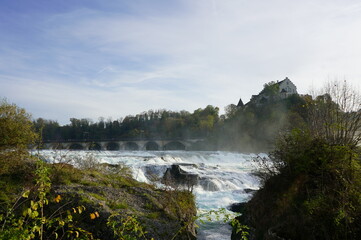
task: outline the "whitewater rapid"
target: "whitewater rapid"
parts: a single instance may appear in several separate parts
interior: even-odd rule
[[[217,210],[228,207],[233,203],[246,202],[251,196],[250,190],[257,190],[260,184],[259,180],[252,174],[256,167],[252,159],[257,155],[249,154],[222,152],[174,151],[63,151],[42,150],[41,153],[45,158],[52,162],[57,162],[65,155],[68,159],[85,157],[90,155],[96,158],[99,162],[113,164],[122,163],[126,165],[131,169],[133,177],[139,181],[156,184],[162,187],[162,184],[157,180],[161,179],[166,171],[174,164],[179,164],[180,169],[191,174],[196,174],[199,180],[198,185],[193,187],[193,193],[195,194],[198,211],[201,213],[212,210]],[[231,231],[231,227],[221,221],[216,222],[209,222],[201,225],[198,231],[198,239],[203,240],[230,239]]]

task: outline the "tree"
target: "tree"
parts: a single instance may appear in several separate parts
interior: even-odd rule
[[[239,109],[238,106],[237,106],[233,104],[230,104],[226,106],[225,109],[225,115],[226,119],[230,119],[236,116],[237,113]]]
[[[1,174],[17,170],[17,168],[22,166],[24,161],[28,158],[28,146],[35,143],[37,139],[38,135],[34,132],[30,114],[26,113],[24,109],[18,107],[14,104],[9,104],[6,100],[2,100],[0,104],[0,174]]]
[[[264,88],[261,92],[261,94],[264,94],[268,96],[274,96],[278,94],[279,92],[279,86],[276,82],[272,81],[271,82],[264,84]]]
[[[39,118],[34,121],[33,122],[35,130],[35,131],[41,135],[42,139],[51,140],[58,140],[61,138],[60,133],[60,126],[58,122],[57,121],[42,119],[44,118]]]
[[[327,139],[328,142],[332,144],[343,145],[348,145],[356,147],[361,138],[361,110],[360,112],[361,104],[361,96],[359,92],[345,81],[341,82],[337,81],[333,81],[326,84],[317,98],[314,93],[314,98],[308,101],[306,106],[308,115],[307,117],[309,126],[311,131],[310,132],[319,138]]]
[[[13,104],[9,104],[6,100],[2,100],[0,104],[0,150],[12,150],[22,148],[26,148],[30,144],[34,143],[37,135],[34,132],[30,114],[26,113],[25,109],[20,108]]]

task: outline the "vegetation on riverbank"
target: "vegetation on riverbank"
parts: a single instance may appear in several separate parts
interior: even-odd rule
[[[361,126],[360,95],[344,83],[334,82],[326,88],[326,94],[320,95],[312,99],[308,97],[307,102],[303,107],[306,117],[303,125],[285,133],[278,140],[275,150],[270,153],[271,165],[264,165],[264,185],[244,207],[243,214],[239,219],[251,228],[251,239],[360,239],[361,235],[361,158],[359,144]],[[232,239],[240,239],[240,234],[234,234]]]
[[[3,100],[0,107],[1,126],[0,151],[0,161],[2,165],[0,176],[0,239],[168,239],[195,239],[194,218],[196,214],[195,200],[192,192],[167,189],[158,189],[151,185],[138,182],[131,178],[129,171],[125,166],[119,165],[99,164],[89,156],[77,161],[77,168],[65,161],[59,161],[53,164],[47,163],[35,156],[28,153],[27,146],[34,143],[38,139],[32,128],[30,117],[24,110]]]
[[[219,108],[209,105],[203,109],[199,108],[192,113],[185,111],[178,112],[166,110],[151,110],[135,115],[129,115],[124,118],[120,118],[115,120],[100,118],[98,122],[94,122],[89,119],[82,119],[70,118],[70,124],[61,126],[55,121],[47,120],[40,118],[35,120],[34,124],[37,130],[42,129],[43,140],[55,140],[62,141],[70,139],[83,140],[119,139],[167,139],[190,138],[203,138],[207,137],[219,121]]]

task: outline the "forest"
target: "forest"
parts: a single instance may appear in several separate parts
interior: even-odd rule
[[[42,133],[43,140],[57,140],[62,141],[71,139],[76,140],[90,140],[113,139],[167,139],[190,138],[203,138],[207,137],[219,121],[219,108],[210,105],[203,109],[198,109],[191,113],[184,111],[176,112],[168,110],[151,110],[138,114],[134,116],[130,115],[117,120],[105,119],[101,116],[98,122],[92,122],[92,120],[71,118],[69,124],[61,127],[56,121],[39,118],[34,121],[35,128]]]
[[[274,140],[282,129],[296,127],[305,121],[305,114],[301,106],[311,101],[311,96],[294,94],[286,98],[281,98],[277,86],[273,81],[264,85],[264,89],[259,93],[266,96],[268,100],[258,104],[251,100],[247,104],[238,106],[231,104],[226,107],[223,115],[219,115],[219,108],[211,105],[196,110],[192,113],[185,111],[178,112],[167,110],[151,110],[135,115],[131,115],[115,120],[100,117],[97,122],[87,119],[70,118],[70,124],[60,126],[57,121],[40,118],[33,121],[36,131],[41,132],[43,141],[62,141],[73,140],[94,141],[98,140],[151,139],[204,139],[203,143],[194,150],[219,150],[253,152],[265,152],[272,148]]]

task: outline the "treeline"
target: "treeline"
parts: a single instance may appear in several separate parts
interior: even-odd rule
[[[42,134],[43,141],[91,140],[128,139],[187,139],[192,138],[205,139],[202,145],[197,146],[197,150],[218,150],[252,152],[265,152],[272,149],[276,138],[280,133],[305,125],[307,120],[306,106],[330,99],[329,95],[321,95],[314,99],[309,95],[292,94],[285,98],[279,94],[278,84],[271,82],[264,85],[264,89],[258,95],[245,105],[241,102],[237,105],[231,104],[226,107],[224,115],[219,115],[219,108],[209,105],[203,109],[199,108],[192,113],[185,111],[176,112],[167,110],[152,110],[135,115],[131,115],[115,120],[100,118],[98,122],[93,122],[88,119],[81,119],[71,118],[69,125],[61,126],[55,121],[40,118],[34,121],[35,129]]]
[[[302,107],[309,101],[310,96],[300,96],[296,94],[292,95],[287,98],[281,98],[276,84],[268,83],[260,93],[264,98],[261,102],[252,100],[245,105],[241,104],[238,106],[231,104],[226,107],[224,115],[219,115],[219,108],[209,105],[203,109],[197,109],[192,113],[185,111],[176,112],[167,110],[152,110],[135,115],[131,115],[115,120],[100,118],[98,122],[93,122],[88,119],[81,119],[71,118],[69,125],[61,126],[55,121],[40,118],[34,121],[35,128],[42,133],[42,141],[57,140],[55,141],[78,140],[130,139],[178,139],[201,138],[205,140],[198,150],[221,150],[254,152],[267,151],[272,147],[275,138],[281,130],[298,126],[305,121],[305,114]]]
[[[42,134],[43,141],[54,140],[60,141],[73,140],[89,140],[112,139],[141,139],[198,138],[204,138],[210,135],[210,134],[219,121],[219,108],[210,105],[203,109],[198,109],[191,113],[184,111],[177,112],[165,110],[150,111],[135,115],[130,115],[120,119],[115,120],[100,118],[98,122],[93,122],[88,119],[82,119],[70,118],[71,123],[61,127],[58,122],[39,118],[34,121],[35,129]]]
[[[252,152],[265,151],[272,147],[275,138],[281,130],[283,130],[299,124],[303,121],[302,111],[299,111],[299,107],[305,103],[305,99],[297,95],[293,95],[285,99],[271,100],[260,105],[252,104],[252,103],[244,107],[238,107],[234,105],[229,105],[223,123],[216,131],[212,137],[211,141],[220,149],[229,150],[240,150]]]
[[[259,96],[262,96],[262,101],[252,100],[244,106],[241,100],[238,106],[232,104],[228,105],[225,110],[225,115],[221,118],[222,120],[214,132],[209,140],[218,149],[235,151],[258,152],[262,151],[264,152],[269,150],[273,147],[275,139],[281,131],[285,131],[304,124],[305,120],[305,114],[304,107],[311,97],[307,95],[303,96],[296,94],[291,95],[286,98],[281,97],[278,90],[278,85],[270,83],[265,85]]]

